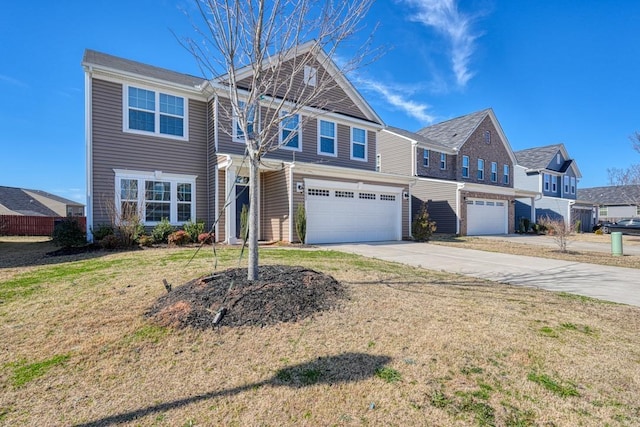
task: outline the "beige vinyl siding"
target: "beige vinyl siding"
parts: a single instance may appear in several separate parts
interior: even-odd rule
[[[419,179],[412,188],[412,214],[414,218],[419,212],[424,202],[428,203],[427,209],[430,217],[436,224],[438,233],[456,233],[458,216],[456,209],[456,200],[457,184],[454,182],[442,182],[430,180]]]
[[[189,140],[185,141],[123,132],[123,85],[93,78],[92,83],[92,135],[93,181],[94,225],[111,222],[109,215],[109,207],[113,205],[115,198],[115,174],[113,169],[125,169],[149,172],[160,171],[174,174],[197,175],[196,184],[196,218],[207,220],[208,216],[207,207],[207,107],[205,102],[187,99],[188,111]]]
[[[381,172],[388,173],[392,173],[406,175],[412,175],[412,143],[405,139],[394,135],[385,131],[378,132],[378,143],[377,150],[381,157]]]
[[[261,203],[262,207],[261,218],[261,239],[268,241],[288,241],[289,213],[289,200],[286,168],[278,171],[268,172],[261,174]]]
[[[317,105],[313,106],[329,111],[331,111],[362,119],[367,120],[367,116],[363,112],[337,83],[331,82],[322,93]],[[303,81],[304,71],[300,64],[294,65],[295,58],[283,64],[281,68],[280,75],[286,77],[282,79],[283,83],[276,91],[276,96],[291,99],[298,99],[297,94],[301,94],[305,89],[305,85]],[[317,80],[328,79],[332,79],[332,76],[324,69],[320,63],[314,59],[307,63],[317,69]],[[293,83],[290,90],[286,93],[287,88],[289,85],[289,77],[294,71],[294,67],[300,69],[300,72],[296,73],[293,78]],[[252,82],[250,77],[239,82],[238,86],[248,88]],[[273,92],[274,87],[269,87],[268,91]],[[273,93],[267,95],[274,95]]]

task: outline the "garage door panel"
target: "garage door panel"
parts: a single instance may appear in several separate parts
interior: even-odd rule
[[[365,191],[359,191],[340,189],[340,182],[333,183],[338,188],[308,188],[306,197],[307,227],[307,243],[355,242],[397,240],[401,239],[401,205],[400,188],[398,194],[391,194],[382,191],[376,192],[375,186],[371,186]]]
[[[472,199],[467,201],[467,235],[479,235],[506,234],[508,230],[507,213],[507,203],[503,200]]]

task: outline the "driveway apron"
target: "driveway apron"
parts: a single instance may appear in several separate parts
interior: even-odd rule
[[[516,255],[504,254],[414,242],[369,242],[365,243],[333,244],[321,245],[322,248],[357,254],[368,257],[405,264],[426,269],[456,273],[503,283],[533,287],[560,292],[565,292],[625,304],[640,306],[640,269],[614,267]]]

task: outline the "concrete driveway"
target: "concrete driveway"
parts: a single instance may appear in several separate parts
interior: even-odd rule
[[[557,244],[554,240],[552,236],[542,235],[528,235],[513,234],[509,235],[481,236],[473,236],[484,239],[536,245],[558,248]],[[567,249],[571,251],[585,251],[594,252],[611,253],[611,235],[606,235],[601,237],[606,241],[602,242],[581,241],[581,240],[569,238]],[[624,255],[629,255],[640,256],[640,236],[630,235],[623,235],[622,239]]]
[[[413,242],[381,242],[320,245],[321,247],[414,266],[432,270],[451,272],[509,284],[535,287],[553,291],[566,292],[631,305],[640,306],[640,269],[613,267],[524,256],[496,253]]]

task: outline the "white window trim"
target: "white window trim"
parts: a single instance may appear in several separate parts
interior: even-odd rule
[[[189,137],[188,131],[189,127],[188,110],[189,112],[189,98],[179,94],[142,85],[129,85],[125,84],[123,87],[123,132],[135,134],[152,136],[177,140],[187,141]],[[134,129],[129,129],[129,110],[128,95],[130,87],[155,92],[155,118],[154,122],[155,128],[154,132]],[[160,113],[160,93],[184,99],[183,100],[184,106],[183,127],[183,136],[179,136],[160,133],[160,114],[171,116],[171,114],[164,113]]]
[[[510,174],[510,169],[509,165],[505,164],[503,166],[503,184],[507,184],[508,185],[510,181],[509,172]]]
[[[238,136],[238,115],[233,111],[232,120],[232,142],[245,143],[245,136]],[[256,119],[255,114],[256,114],[254,111],[254,119],[253,123],[254,129],[254,134],[256,130],[256,126],[260,127],[260,115]],[[245,108],[245,101],[239,101],[239,107],[241,110]]]
[[[491,182],[497,182],[498,180],[498,175],[497,162],[491,162]],[[495,178],[494,176],[495,174]]]
[[[550,186],[551,176],[548,174],[543,173],[543,190],[549,192],[551,187]]]
[[[574,195],[576,194],[576,179],[575,177],[571,177],[570,180],[571,190],[571,194]]]
[[[558,180],[556,175],[552,175],[551,178],[551,192],[553,193],[557,193],[558,189]]]
[[[440,153],[440,170],[446,170],[447,157],[446,153]]]
[[[430,159],[429,158],[430,154],[430,150],[428,149],[423,149],[423,159],[422,164],[423,162],[423,167],[429,167],[429,163]]]
[[[367,129],[355,126],[350,126],[350,159],[352,160],[366,162],[368,161],[368,131]],[[362,143],[354,141],[354,129],[364,130],[364,158],[356,157],[353,156],[354,150],[353,151],[354,145],[363,145]]]
[[[469,156],[463,155],[462,160],[462,169],[461,167],[462,178],[464,178],[468,179],[469,177],[470,161]],[[465,167],[464,162],[466,158],[467,162],[467,164]],[[466,176],[464,173],[466,169]]]
[[[484,171],[485,163],[484,159],[478,159],[477,170],[478,173],[476,175],[477,180],[484,181],[485,175]],[[479,177],[479,173],[481,172],[482,173],[482,177]],[[482,162],[482,167],[480,167],[480,162]]]
[[[158,221],[146,221],[145,214],[145,181],[152,181],[169,182],[171,190],[170,203],[170,223],[176,226],[183,225],[186,221],[177,221],[178,212],[177,207],[178,203],[177,198],[177,183],[190,184],[192,189],[191,214],[191,220],[195,222],[196,218],[196,175],[184,175],[164,173],[160,171],[150,172],[114,169],[115,175],[115,200],[118,217],[120,216],[121,204],[121,196],[120,192],[121,184],[121,179],[138,180],[138,193],[137,204],[142,223],[147,226],[153,226],[158,224]]]
[[[566,194],[570,194],[570,177],[565,175],[563,178],[564,192]]]
[[[285,129],[283,126],[285,119],[281,120],[279,124],[279,136],[278,134],[279,142],[279,148],[290,151],[302,152],[302,117],[299,113],[288,116],[292,118],[296,115],[298,120],[297,125],[298,143],[298,147],[292,147],[285,145],[282,134]],[[281,116],[289,115],[288,111],[282,111]]]
[[[338,137],[337,128],[337,123],[331,120],[323,119],[318,117],[317,124],[317,151],[318,155],[333,157],[337,157],[338,153],[337,152],[337,145],[338,147],[337,141]],[[321,131],[321,122],[324,122],[333,124],[334,131],[333,144],[333,149],[334,147],[333,153],[330,153],[322,151],[321,136],[322,138]]]
[[[303,77],[303,81],[305,85],[312,86],[316,86],[317,82],[317,68],[313,67],[309,65],[305,65],[304,68]]]

